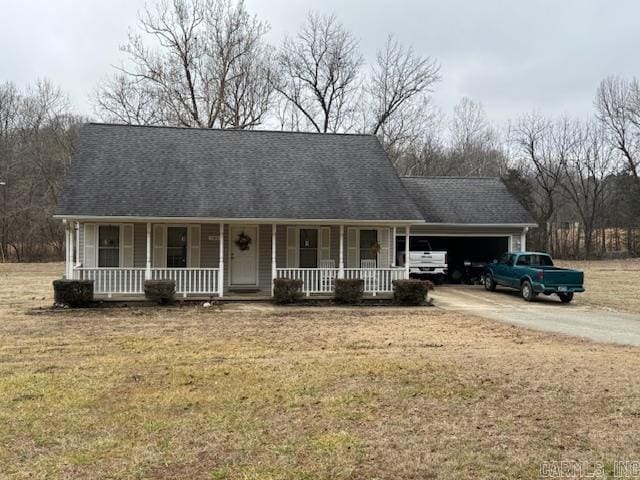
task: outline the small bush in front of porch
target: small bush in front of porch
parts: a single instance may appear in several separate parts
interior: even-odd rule
[[[74,308],[91,306],[93,302],[94,284],[93,280],[82,280],[60,279],[53,281],[54,297],[55,304],[60,305],[66,305]]]
[[[336,303],[347,304],[356,304],[362,301],[364,289],[364,279],[336,279],[335,284],[335,292],[334,299]]]
[[[434,285],[431,281],[414,279],[405,279],[403,280],[396,280],[393,282],[394,288],[394,301],[399,304],[411,306],[423,305],[427,303],[427,295],[429,290],[433,290]]]
[[[175,297],[176,285],[174,280],[145,280],[144,287],[145,298],[160,305],[172,305],[175,301]]]
[[[273,279],[274,285],[274,292],[273,301],[277,304],[286,304],[295,303],[301,300],[303,294],[302,289],[303,281],[298,279],[280,278]]]

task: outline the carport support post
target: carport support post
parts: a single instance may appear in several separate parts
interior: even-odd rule
[[[528,230],[528,227],[525,227],[523,230],[521,238],[521,246],[520,250],[523,252],[527,251],[526,250],[526,238]]]
[[[146,230],[146,253],[145,276],[145,280],[151,280],[151,223],[147,221]]]
[[[224,223],[219,223],[219,268],[218,276],[219,274],[218,283],[218,297],[221,298],[223,297],[224,283]]]
[[[274,292],[274,280],[277,276],[276,253],[276,225],[275,222],[272,226],[271,244],[272,250],[272,258],[271,267],[272,271],[271,280],[271,295],[273,298]]]
[[[405,278],[408,279],[410,274],[409,259],[410,255],[409,254],[409,246],[410,238],[409,240],[410,231],[410,227],[406,225],[405,230],[405,258],[404,262],[405,272]]]
[[[340,225],[340,231],[339,254],[339,265],[338,278],[342,279],[343,277],[344,279],[344,225]]]

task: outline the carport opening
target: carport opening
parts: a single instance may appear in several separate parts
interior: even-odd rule
[[[423,249],[426,240],[430,244],[433,251],[447,251],[448,273],[447,281],[454,283],[475,283],[480,281],[480,277],[485,265],[509,250],[509,236],[435,236],[411,235],[410,246],[415,247],[419,245]],[[403,252],[405,241],[404,236],[396,236],[396,251]],[[420,240],[415,240],[416,236]]]

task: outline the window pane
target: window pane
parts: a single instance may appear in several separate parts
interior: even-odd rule
[[[185,268],[187,265],[187,227],[167,227],[167,268]]]
[[[300,229],[300,239],[299,262],[300,268],[317,268],[317,257],[318,237],[318,233],[317,229]]]
[[[98,244],[98,267],[119,267],[119,236],[120,228],[117,226],[99,226],[98,233],[99,237]]]
[[[432,249],[429,240],[425,238],[421,237],[411,236],[410,239],[410,251],[414,252],[415,251],[419,252],[424,251],[431,251]]]
[[[377,251],[375,251],[374,247],[377,243],[377,230],[360,230],[360,260],[377,260]]]

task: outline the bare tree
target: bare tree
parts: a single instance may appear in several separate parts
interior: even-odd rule
[[[0,179],[5,185],[0,186],[1,221],[0,257],[10,256],[18,260],[39,258],[61,253],[63,248],[61,223],[51,218],[57,201],[63,177],[69,166],[73,137],[81,119],[70,114],[67,99],[61,90],[47,81],[41,81],[21,92],[9,84],[0,87]]]
[[[9,231],[12,224],[16,219],[13,206],[9,204],[10,190],[14,188],[14,173],[17,169],[19,160],[16,150],[15,133],[21,97],[15,86],[11,83],[0,84],[0,198],[2,202],[0,233],[0,260],[4,262],[7,255],[7,249],[9,241]]]
[[[519,157],[523,170],[529,174],[534,186],[531,198],[533,202],[533,212],[542,229],[542,246],[547,250],[551,250],[550,235],[550,221],[556,211],[556,203],[564,170],[564,163],[571,147],[570,125],[566,119],[555,124],[547,119],[533,114],[520,118],[512,130],[515,152]]]
[[[426,95],[432,92],[433,85],[440,80],[440,68],[437,62],[429,57],[421,57],[415,54],[412,48],[403,46],[392,36],[388,36],[384,48],[377,53],[376,62],[372,69],[371,79],[366,89],[370,97],[371,107],[373,118],[371,133],[376,134],[383,132],[390,120],[407,112],[403,111],[404,107],[409,106],[413,100],[424,101]]]
[[[128,58],[128,63],[119,69],[119,73],[98,88],[95,103],[102,118],[133,123],[178,125],[212,128],[251,128],[261,123],[272,101],[272,51],[263,40],[268,28],[265,23],[249,15],[242,0],[236,3],[231,0],[160,0],[151,6],[147,5],[139,17],[139,32],[130,34],[128,43],[121,48]]]
[[[595,103],[599,119],[607,129],[611,137],[613,143],[625,160],[628,172],[638,180],[640,173],[640,88],[638,80],[633,78],[630,82],[619,77],[612,76],[603,80],[598,87]]]
[[[294,37],[286,38],[278,56],[279,76],[274,86],[287,103],[291,104],[301,115],[307,128],[319,132],[333,132],[351,129],[351,123],[355,107],[355,95],[358,90],[359,74],[363,59],[359,51],[357,39],[340,24],[335,16],[327,16],[311,13],[299,33]]]
[[[607,177],[613,173],[614,162],[613,149],[609,144],[603,127],[592,121],[580,124],[575,124],[567,130],[567,136],[573,136],[566,141],[570,151],[562,163],[564,170],[564,177],[560,183],[563,193],[573,205],[578,216],[584,232],[584,251],[586,258],[590,258],[592,253],[593,233],[598,224],[602,221],[609,191],[606,183]]]
[[[505,170],[506,158],[497,131],[493,128],[488,120],[483,105],[465,96],[454,108],[453,116],[450,123],[450,145],[449,160],[451,167],[458,175],[475,176],[499,176]]]

